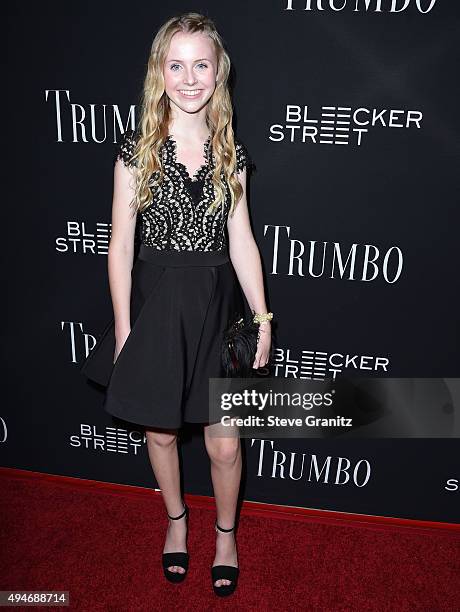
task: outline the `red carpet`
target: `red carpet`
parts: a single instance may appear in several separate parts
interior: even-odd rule
[[[92,481],[47,476],[29,472],[1,469],[1,543],[0,590],[66,590],[70,592],[70,609],[90,611],[214,610],[218,609],[255,610],[359,611],[430,612],[459,610],[458,579],[460,572],[460,533],[454,529],[432,528],[384,523],[372,517],[350,520],[346,514],[316,512],[315,516],[263,510],[263,504],[244,503],[238,533],[238,547],[241,572],[238,591],[227,599],[219,600],[212,591],[209,567],[213,560],[214,522],[213,500],[192,496],[185,497],[191,509],[189,538],[190,568],[186,581],[177,585],[169,584],[163,577],[160,559],[167,522],[160,494],[144,488],[112,486]]]

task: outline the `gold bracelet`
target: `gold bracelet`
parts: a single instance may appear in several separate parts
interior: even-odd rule
[[[272,311],[267,313],[255,313],[253,318],[253,322],[258,323],[264,322],[266,321],[270,321],[273,319],[273,315]]]

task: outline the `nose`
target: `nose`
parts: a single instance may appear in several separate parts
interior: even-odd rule
[[[193,68],[189,67],[190,68],[186,68],[186,70],[184,78],[184,84],[192,85],[196,83],[198,81],[197,80],[193,72]]]

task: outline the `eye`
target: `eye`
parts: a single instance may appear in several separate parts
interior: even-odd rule
[[[174,71],[177,71],[174,68],[177,66],[179,66],[179,64],[175,63],[173,64],[171,64],[170,69]]]
[[[209,67],[208,66],[206,63],[202,62],[197,65],[199,66],[203,66],[205,68]]]

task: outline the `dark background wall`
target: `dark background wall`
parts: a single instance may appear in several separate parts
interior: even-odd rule
[[[269,305],[278,319],[277,376],[321,376],[376,373],[384,376],[458,377],[460,359],[458,325],[458,48],[460,13],[456,2],[412,0],[388,1],[357,2],[235,1],[231,3],[199,2],[128,3],[108,2],[65,4],[55,2],[10,4],[8,18],[8,108],[3,131],[4,164],[6,185],[3,210],[4,273],[7,278],[2,343],[7,392],[0,411],[0,452],[2,465],[84,478],[155,487],[143,432],[102,412],[102,396],[78,371],[90,343],[111,316],[106,257],[110,228],[114,146],[123,131],[134,123],[151,42],[158,27],[170,16],[193,9],[211,15],[223,36],[235,67],[235,129],[258,167],[250,182],[249,202],[254,233],[263,259]],[[297,440],[244,441],[246,465],[242,494],[245,499],[333,510],[454,522],[459,480],[458,439],[333,439]],[[212,495],[209,466],[200,429],[185,427],[182,437],[185,492]],[[351,472],[359,461],[367,460],[371,476],[364,487],[353,481],[335,485],[337,465],[348,458]],[[304,460],[304,473],[298,480],[273,467],[275,449]],[[344,262],[354,244],[356,249],[355,274],[339,275],[333,249],[340,249]],[[311,466],[329,459],[332,469],[328,480],[311,476]],[[363,277],[367,248],[378,266]],[[303,268],[291,256],[302,254]]]

